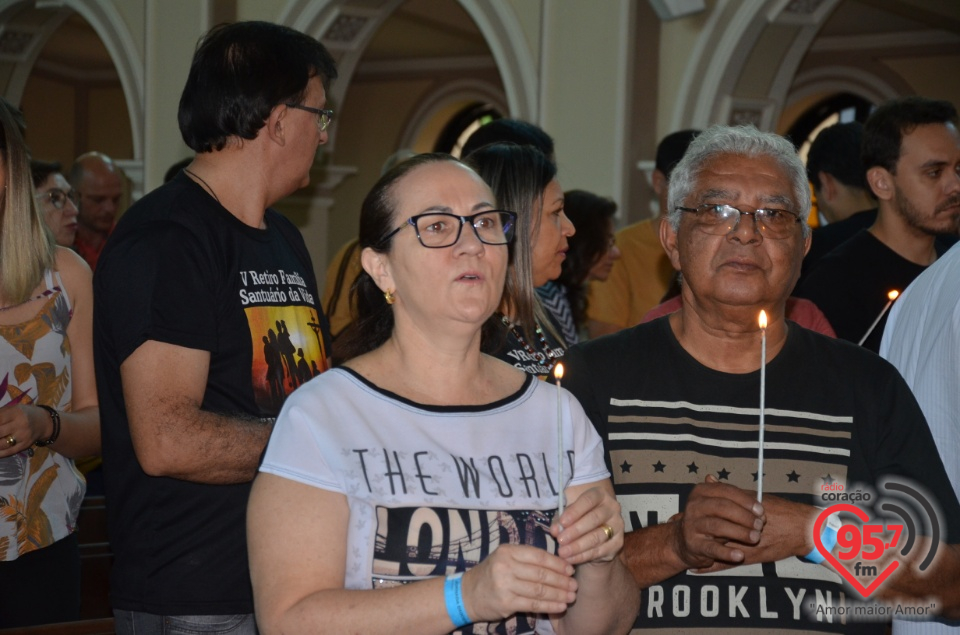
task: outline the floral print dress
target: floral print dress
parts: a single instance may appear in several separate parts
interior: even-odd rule
[[[27,553],[50,545],[75,531],[77,517],[87,484],[71,460],[46,447],[34,447],[10,457],[0,459],[0,561],[11,561]],[[44,305],[35,317],[20,324],[0,326],[0,407],[16,404],[44,404],[61,411],[69,411],[72,397],[70,343],[66,332],[72,313],[69,300],[58,273],[49,271],[45,274],[46,288]]]

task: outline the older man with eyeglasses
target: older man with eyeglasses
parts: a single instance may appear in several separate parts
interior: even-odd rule
[[[121,211],[121,201],[123,194],[123,175],[121,170],[112,158],[100,152],[93,151],[82,154],[75,159],[69,173],[69,181],[78,194],[77,207],[79,211],[77,233],[73,247],[95,271],[101,253]]]
[[[628,530],[623,557],[644,591],[636,628],[715,633],[765,633],[787,629],[809,632],[845,632],[857,619],[837,617],[836,607],[856,596],[830,566],[822,564],[836,544],[837,520],[823,515],[819,550],[814,541],[815,521],[830,504],[821,493],[875,486],[885,476],[920,485],[937,500],[947,524],[933,573],[921,574],[907,561],[874,597],[930,595],[940,611],[957,612],[957,586],[958,558],[953,543],[960,542],[960,508],[916,402],[897,371],[872,353],[802,328],[784,318],[785,307],[809,244],[810,195],[803,166],[788,140],[750,127],[714,126],[696,138],[670,178],[669,215],[661,222],[660,239],[674,267],[683,274],[683,308],[672,315],[569,349],[563,384],[577,396],[601,435]],[[758,465],[762,397],[765,401],[765,463]],[[884,632],[883,623],[856,623],[865,632]],[[769,319],[764,333],[758,324],[761,309]]]

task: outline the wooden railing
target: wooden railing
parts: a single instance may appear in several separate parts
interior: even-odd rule
[[[84,499],[79,513],[78,526],[79,547],[81,562],[81,619],[88,620],[112,617],[112,612],[109,601],[109,575],[113,559],[107,535],[107,520],[104,496],[89,496]]]
[[[0,634],[5,635],[114,635],[115,631],[113,618],[98,619],[59,623],[30,627],[6,629],[0,629]]]

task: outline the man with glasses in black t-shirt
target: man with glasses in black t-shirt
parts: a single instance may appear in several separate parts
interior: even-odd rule
[[[269,206],[307,184],[317,148],[326,142],[333,112],[326,108],[326,91],[337,73],[333,58],[318,41],[286,27],[260,22],[216,26],[199,43],[180,102],[178,118],[183,139],[198,154],[175,178],[140,200],[122,217],[102,254],[96,273],[95,348],[103,433],[105,481],[110,535],[115,559],[110,590],[118,633],[203,632],[250,634],[256,633],[246,551],[245,510],[251,482],[283,400],[299,383],[296,367],[279,364],[284,341],[301,349],[303,361],[324,371],[328,366],[329,335],[306,246],[295,226]]]

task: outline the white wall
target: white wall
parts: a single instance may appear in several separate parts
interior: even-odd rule
[[[565,189],[580,188],[621,199],[625,173],[624,143],[628,133],[624,103],[630,88],[631,4],[628,0],[615,0],[586,4],[578,0],[551,0],[544,3],[544,34],[542,38],[540,124],[555,138],[560,181]]]

